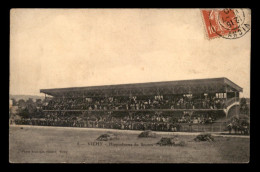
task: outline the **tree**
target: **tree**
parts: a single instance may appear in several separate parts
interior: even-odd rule
[[[41,99],[37,99],[36,101],[36,105],[37,107],[41,107],[43,103]]]
[[[26,107],[26,103],[25,100],[21,99],[18,101],[18,104],[19,108],[25,108]]]
[[[245,98],[241,98],[240,103],[240,113],[243,114],[248,115],[249,114],[249,110],[246,99]]]
[[[35,103],[34,102],[32,98],[29,98],[26,102],[27,105],[31,105]]]
[[[29,118],[30,118],[30,116],[29,112],[27,108],[23,108],[25,109],[20,109],[18,113],[18,115],[22,118],[26,118],[24,119]]]
[[[18,101],[19,109],[18,115],[22,117],[23,118],[30,118],[34,117],[38,115],[37,112],[37,106],[35,102],[34,102],[32,98],[30,98],[26,101],[22,99],[21,99]]]
[[[36,103],[38,104],[42,103],[42,100],[40,99],[36,99]]]
[[[235,133],[240,132],[242,133],[240,134],[249,134],[250,126],[250,120],[248,115],[240,115],[239,117],[235,116],[231,118],[228,122],[227,128],[229,131],[230,134],[231,132],[231,130],[234,129]]]
[[[15,98],[10,99],[12,100],[12,102],[13,106],[17,106],[18,104],[18,103]]]

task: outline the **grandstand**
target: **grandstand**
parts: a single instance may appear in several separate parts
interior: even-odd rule
[[[188,131],[189,126],[196,125],[198,130],[206,131],[205,126],[206,126],[227,117],[231,108],[239,104],[239,93],[243,91],[241,87],[226,78],[213,78],[209,79],[183,80],[177,81],[157,82],[128,84],[112,85],[85,87],[60,88],[50,89],[41,89],[40,92],[45,94],[45,104],[42,108],[45,118],[41,120],[31,120],[30,123],[34,125],[68,126],[75,127],[85,127],[108,128],[123,129],[144,130],[175,131]],[[185,125],[188,128],[185,130]],[[46,97],[47,95],[52,97]]]

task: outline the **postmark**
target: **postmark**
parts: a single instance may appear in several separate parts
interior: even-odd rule
[[[237,39],[242,37],[250,30],[251,26],[251,21],[250,10],[246,9],[215,9],[211,10],[201,10],[206,30],[206,33],[209,39],[220,37],[227,39]]]

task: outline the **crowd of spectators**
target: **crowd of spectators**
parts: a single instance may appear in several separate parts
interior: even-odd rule
[[[75,127],[98,128],[124,129],[127,130],[143,130],[166,131],[180,131],[182,124],[205,124],[215,122],[213,121],[217,120],[210,115],[195,115],[195,116],[185,113],[178,117],[174,116],[164,115],[156,112],[148,114],[141,113],[125,114],[114,114],[110,112],[103,113],[102,115],[92,114],[88,114],[88,115],[76,112],[67,112],[63,114],[56,112],[49,112],[45,118],[36,118],[16,120],[15,122],[16,124],[27,125],[53,126]]]
[[[163,96],[157,96],[156,98],[138,99],[136,97],[130,98],[114,98],[110,97],[106,98],[98,98],[94,99],[86,98],[60,98],[56,97],[49,101],[42,109],[49,110],[131,110],[154,109],[221,109],[225,107],[225,103],[224,99],[218,99],[214,97],[205,98],[201,99],[197,99],[183,96],[178,96],[170,98],[164,99]]]
[[[217,116],[212,114],[204,113],[197,114],[190,111],[167,111],[169,112],[161,111],[162,112],[154,111],[139,111],[137,110],[152,109],[220,109],[224,108],[225,103],[224,99],[219,99],[211,96],[199,98],[182,95],[172,97],[163,96],[147,97],[102,97],[91,98],[75,97],[56,97],[42,101],[35,101],[37,102],[28,101],[27,105],[23,108],[20,108],[19,115],[23,118],[15,120],[15,124],[29,125],[52,126],[78,127],[95,128],[110,128],[115,129],[138,130],[170,131],[180,131],[181,127],[186,124],[190,125],[199,124],[212,124],[217,118]],[[52,111],[43,111],[41,110],[54,110]],[[80,110],[78,111],[68,111],[70,110]],[[213,113],[212,111],[208,113]]]

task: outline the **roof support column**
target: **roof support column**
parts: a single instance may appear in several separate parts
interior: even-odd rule
[[[200,101],[199,108],[203,109],[202,98],[201,94],[202,96],[202,93],[200,93]]]
[[[226,103],[227,101],[227,86],[225,86],[226,96]]]
[[[227,85],[225,86],[226,96],[226,102],[227,102]],[[226,120],[227,118],[227,114],[228,116],[227,110],[226,111],[225,115],[226,113]],[[228,109],[227,108],[226,104],[226,103],[224,105],[226,106],[223,108]]]
[[[237,92],[235,90],[235,103],[237,100]],[[237,113],[238,108],[235,108],[236,112],[236,116],[238,116],[238,111]]]

